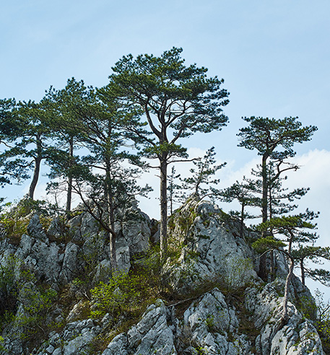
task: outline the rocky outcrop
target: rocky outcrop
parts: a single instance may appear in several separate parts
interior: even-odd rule
[[[170,226],[170,248],[176,249],[176,256],[169,258],[164,269],[164,274],[170,284],[175,291],[183,294],[207,282],[223,281],[229,288],[239,288],[245,285],[252,280],[257,278],[254,265],[254,254],[244,238],[239,238],[239,229],[235,222],[212,204],[204,202],[198,203],[193,200],[186,205],[171,217]]]
[[[101,355],[131,354],[138,355],[164,354],[168,355],[177,354],[210,354],[229,355],[250,354],[271,355],[279,354],[288,355],[323,354],[322,345],[315,329],[311,322],[303,318],[294,305],[290,304],[290,322],[283,327],[279,328],[281,310],[277,293],[270,286],[266,286],[261,293],[257,293],[255,288],[248,288],[245,312],[252,315],[249,317],[233,305],[228,305],[228,299],[216,288],[193,301],[184,313],[183,319],[176,318],[175,307],[165,307],[161,300],[149,307],[138,324],[127,331],[116,336],[109,344]]]
[[[118,334],[109,344],[102,354],[103,355],[114,355],[121,354],[125,355],[132,354],[136,355],[143,354],[177,355],[177,353],[175,349],[174,342],[173,326],[168,323],[168,311],[162,300],[158,300],[156,304],[151,305],[144,314],[141,321],[137,325],[132,327],[127,333]]]
[[[73,292],[81,292],[72,284],[75,279],[86,279],[86,285],[91,288],[99,282],[108,280],[110,275],[109,248],[109,242],[91,215],[86,212],[71,219],[67,225],[59,218],[54,219],[46,231],[42,225],[38,214],[33,215],[27,227],[27,233],[21,236],[18,243],[15,238],[15,244],[4,234],[0,242],[0,267],[1,277],[8,278],[9,282],[15,289],[8,291],[6,286],[3,295],[0,289],[0,302],[4,308],[10,305],[10,312],[16,312],[15,318],[20,319],[20,323],[10,325],[4,330],[5,340],[5,348],[13,354],[22,354],[25,346],[26,339],[25,319],[27,324],[33,323],[33,318],[38,310],[38,305],[30,296],[28,300],[21,296],[22,292],[17,287],[24,289],[27,282],[33,282],[41,287],[56,293],[65,288],[69,288]],[[136,208],[131,213],[135,215],[134,220],[116,226],[118,237],[116,245],[119,270],[127,272],[131,264],[131,258],[142,251],[148,249],[151,234],[149,217]],[[81,343],[89,343],[96,333],[95,328],[93,332],[86,331],[83,338],[70,342],[69,348],[79,347]],[[61,307],[49,314],[55,319],[45,319],[45,325],[49,326],[52,322],[57,323],[63,322],[63,317],[55,318],[63,311]],[[40,299],[44,301],[45,305],[39,306],[51,308],[52,299],[48,295],[40,294]],[[78,353],[65,350],[65,354]],[[33,315],[26,311],[30,308]],[[0,342],[0,355],[2,346]],[[40,292],[36,289],[36,295]]]
[[[248,288],[246,292],[245,305],[248,312],[252,315],[252,319],[256,328],[260,331],[255,343],[258,354],[264,355],[269,354],[273,355],[278,354],[323,354],[322,345],[316,330],[311,321],[306,319],[291,302],[289,305],[289,320],[287,324],[281,325],[282,305],[282,298],[278,294],[284,290],[284,280],[277,280],[266,285],[261,291],[256,288]],[[306,304],[309,299],[305,299]]]
[[[90,271],[94,276],[94,283],[103,278],[101,273],[108,273],[110,268],[109,261],[109,243],[104,233],[100,229],[91,215],[87,213],[83,213],[69,221],[67,226],[59,218],[55,218],[46,232],[42,226],[38,214],[33,215],[27,228],[28,234],[23,234],[17,246],[9,245],[5,237],[0,243],[1,264],[5,263],[4,258],[7,254],[13,256],[28,268],[36,275],[37,279],[50,284],[55,288],[68,283],[83,273],[89,266],[95,269]],[[118,238],[116,242],[119,270],[129,270],[131,258],[136,254],[148,249],[151,235],[150,226],[150,218],[135,207],[134,211],[135,219],[116,226]]]
[[[46,232],[36,214],[31,220],[26,234],[21,236],[19,243],[13,244],[4,236],[0,242],[0,266],[20,287],[16,292],[16,304],[11,304],[5,289],[0,295],[11,307],[12,312],[16,312],[15,321],[8,323],[2,333],[4,341],[0,343],[0,354],[66,355],[77,354],[116,355],[194,355],[209,354],[232,355],[288,355],[323,354],[321,341],[313,324],[314,313],[309,311],[309,320],[304,314],[304,307],[315,309],[314,301],[308,289],[295,276],[290,284],[289,321],[285,324],[281,323],[284,284],[287,273],[287,263],[281,254],[273,254],[276,265],[275,281],[266,283],[258,277],[258,258],[248,242],[256,236],[245,230],[241,236],[239,224],[211,203],[191,201],[171,216],[169,227],[169,257],[163,269],[163,286],[167,291],[167,296],[149,304],[142,316],[136,317],[134,321],[125,319],[125,315],[114,315],[109,313],[98,319],[89,317],[95,305],[80,283],[84,275],[89,288],[101,281],[106,282],[109,277],[110,264],[108,240],[89,213],[82,213],[74,218],[66,225],[58,218],[52,221]],[[152,223],[146,215],[135,208],[132,220],[116,225],[118,266],[125,273],[132,267],[140,267],[139,260],[133,260],[149,249],[150,242],[158,239],[151,233]],[[33,314],[43,318],[42,325],[34,323]],[[37,337],[26,346],[26,334]],[[46,327],[56,329],[47,334]],[[26,324],[31,324],[27,334]],[[118,287],[117,296],[122,291]]]
[[[225,297],[218,289],[214,290],[204,295],[199,301],[194,303],[185,311],[182,325],[181,334],[185,332],[190,334],[190,345],[188,349],[197,351],[200,350],[207,354],[247,354],[251,353],[252,345],[247,335],[240,332],[239,329],[240,322],[234,307],[227,304]]]

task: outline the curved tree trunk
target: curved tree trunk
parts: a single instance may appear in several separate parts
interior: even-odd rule
[[[262,157],[262,221],[263,223],[267,222],[268,218],[268,191],[267,170],[267,160],[269,156],[267,153],[264,153]],[[264,281],[268,281],[268,278],[269,270],[267,270],[267,254],[261,255],[260,262],[259,275]],[[265,231],[262,231],[262,237],[265,237]]]
[[[281,322],[283,325],[287,323],[288,319],[288,306],[287,308],[289,293],[289,286],[292,278],[294,266],[294,262],[293,258],[290,257],[290,261],[289,272],[286,279],[285,285],[285,289],[283,301],[283,313],[282,317]]]
[[[304,286],[305,284],[305,273],[304,264],[304,260],[302,259],[300,260],[301,276],[301,281]]]
[[[36,187],[39,179],[40,169],[42,158],[41,156],[37,156],[34,160],[34,165],[35,163],[33,177],[29,188],[29,192],[28,194],[29,198],[33,200]]]
[[[244,214],[245,204],[242,200],[241,212],[240,225],[240,237],[243,238],[244,224]]]
[[[268,217],[268,191],[267,172],[267,161],[268,155],[264,154],[262,157],[262,222],[264,223],[267,221]]]

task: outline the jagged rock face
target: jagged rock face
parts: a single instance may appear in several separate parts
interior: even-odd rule
[[[236,355],[289,355],[324,354],[319,337],[311,321],[307,320],[295,305],[302,301],[306,304],[314,302],[309,291],[295,276],[290,287],[289,322],[283,326],[281,322],[284,283],[287,272],[286,261],[281,254],[275,255],[277,269],[276,280],[269,283],[263,282],[257,275],[258,264],[253,251],[244,237],[239,236],[239,226],[213,205],[205,202],[197,203],[193,201],[177,212],[170,222],[170,256],[164,268],[164,276],[173,290],[173,294],[183,300],[171,305],[160,299],[149,306],[140,319],[120,334],[116,326],[110,329],[109,324],[123,325],[120,318],[117,324],[110,314],[99,320],[82,319],[82,314],[91,306],[88,300],[79,301],[63,314],[59,303],[45,322],[64,322],[61,331],[51,333],[33,350],[26,348],[20,339],[21,329],[19,324],[10,324],[3,332],[5,347],[13,354],[54,355],[92,354],[99,355],[198,355],[205,354]],[[19,246],[10,245],[6,239],[0,241],[0,267],[6,267],[13,255],[20,261],[13,273],[18,278],[21,265],[33,271],[39,284],[45,282],[57,290],[64,286],[73,285],[72,280],[84,272],[90,273],[91,286],[109,277],[110,264],[108,240],[105,233],[100,231],[94,219],[89,214],[85,213],[72,219],[66,228],[59,219],[52,222],[47,232],[43,230],[37,215],[32,218],[26,235],[22,235]],[[150,218],[139,212],[140,218],[116,226],[118,263],[121,270],[129,270],[133,255],[148,249],[151,237]],[[109,333],[118,334],[99,351],[93,352],[93,344]],[[24,292],[42,292],[30,282],[21,288],[17,299],[24,298]],[[16,315],[24,315],[24,307],[18,302]],[[6,355],[2,351],[0,345],[0,355]]]
[[[0,241],[0,261],[2,265],[6,255],[13,255],[23,264],[35,273],[37,279],[49,283],[55,288],[70,282],[75,278],[81,275],[92,262],[96,263],[94,273],[94,284],[103,279],[109,275],[110,266],[109,261],[109,242],[104,232],[100,231],[96,222],[90,214],[84,213],[69,221],[69,227],[65,227],[57,217],[52,221],[47,232],[43,229],[38,214],[33,215],[27,229],[29,234],[24,234],[17,247],[9,245],[6,240]],[[118,269],[124,271],[129,271],[131,257],[138,253],[148,249],[150,236],[150,218],[136,208],[135,213],[139,216],[132,221],[126,222],[117,227],[118,238],[116,242]]]
[[[188,354],[251,355],[304,355],[308,354],[323,355],[322,345],[316,331],[310,321],[304,320],[295,307],[290,303],[290,321],[282,328],[278,327],[281,314],[278,295],[274,283],[263,287],[260,293],[257,288],[247,288],[245,306],[249,316],[242,314],[243,310],[228,304],[228,299],[216,288],[193,300],[179,320],[176,315],[176,306],[165,306],[164,302],[160,300],[148,307],[139,322],[128,330],[115,336],[101,355],[151,355],[156,354],[167,355]],[[107,326],[106,316],[96,324],[92,319],[68,323],[61,333],[52,333],[40,348],[32,353],[38,355],[68,355],[89,353],[91,343]],[[251,324],[251,329],[244,324],[248,317]],[[257,337],[255,330],[259,330]]]
[[[257,278],[253,263],[254,254],[252,250],[247,244],[244,239],[239,237],[238,227],[218,209],[211,204],[205,202],[197,203],[192,201],[173,216],[170,224],[171,230],[170,243],[175,243],[177,248],[181,251],[176,260],[170,257],[164,269],[169,283],[175,291],[184,294],[204,283],[221,280],[231,288],[238,288],[244,286],[252,279]]]
[[[101,355],[142,355],[161,354],[165,355],[180,354],[190,354],[249,355],[253,354],[264,355],[289,355],[324,354],[320,340],[314,327],[310,321],[304,320],[295,307],[290,303],[290,322],[282,328],[278,328],[281,315],[278,296],[275,289],[270,286],[264,288],[261,293],[256,292],[256,288],[250,288],[247,292],[247,311],[254,315],[250,317],[251,325],[255,322],[255,326],[260,332],[256,338],[254,328],[242,330],[242,323],[246,320],[234,306],[229,306],[225,297],[217,288],[192,302],[180,320],[175,317],[175,307],[165,307],[161,300],[147,309],[140,322],[125,333],[118,334],[109,344]]]
[[[94,320],[88,319],[87,320],[79,321],[68,323],[64,329],[60,334],[56,333],[52,333],[50,337],[39,349],[34,351],[34,354],[41,355],[51,354],[52,355],[66,355],[87,354],[88,352],[89,346],[93,339],[99,334],[101,327],[95,324]]]
[[[174,342],[173,326],[168,324],[168,311],[163,302],[160,300],[155,304],[151,305],[146,311],[142,319],[137,325],[132,327],[127,333],[122,333],[115,337],[102,354],[103,355],[114,355],[121,354],[126,355],[130,354],[139,355],[155,354],[168,355],[176,355],[177,353],[175,349]]]
[[[190,342],[195,344],[195,349],[203,349],[204,353],[217,354],[228,354],[232,355],[241,354],[249,354],[252,347],[251,343],[246,335],[238,333],[239,323],[234,307],[229,307],[226,302],[224,295],[218,289],[214,289],[213,291],[205,294],[199,301],[189,307],[184,314],[183,326],[183,330],[190,335]]]
[[[88,274],[91,288],[99,282],[108,280],[110,276],[109,242],[104,232],[103,233],[89,213],[84,213],[71,220],[67,227],[57,217],[52,221],[47,232],[43,227],[37,214],[31,217],[27,230],[28,234],[22,235],[18,245],[10,245],[5,235],[0,242],[0,268],[13,264],[12,283],[25,283],[23,274],[26,270],[33,275],[36,283],[45,284],[53,290],[58,291],[65,286],[70,284],[74,279]],[[150,229],[150,218],[136,208],[134,213],[139,217],[118,227],[117,253],[118,267],[120,271],[129,271],[131,257],[149,247]],[[24,331],[24,327],[13,325],[12,331],[15,327],[15,340],[10,334],[10,327],[6,334],[8,340],[7,349],[14,354],[22,354],[24,347],[24,341],[20,338]],[[74,354],[76,350],[70,352],[69,348],[76,348],[81,342],[88,343],[96,334],[94,328],[94,332],[87,331],[83,338],[88,340],[74,340],[64,354]],[[19,294],[16,302],[16,316],[21,317]],[[2,297],[0,292],[0,303]]]
[[[312,354],[323,354],[322,345],[316,330],[311,321],[305,319],[293,304],[289,303],[288,309],[289,315],[289,320],[287,324],[283,326],[281,325],[282,305],[283,298],[279,296],[279,288],[282,292],[284,288],[284,280],[277,280],[266,285],[261,291],[256,288],[250,288],[246,290],[245,305],[246,309],[252,314],[252,319],[256,327],[260,332],[256,340],[256,349],[258,354],[265,355],[269,355],[281,354],[285,355]]]

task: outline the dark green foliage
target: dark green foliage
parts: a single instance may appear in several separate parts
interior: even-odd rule
[[[179,139],[188,137],[197,132],[207,133],[216,130],[221,130],[226,124],[228,119],[222,112],[222,107],[228,104],[228,92],[221,88],[223,81],[216,78],[207,78],[207,69],[203,67],[199,68],[195,65],[185,66],[181,56],[182,48],[174,48],[164,52],[159,58],[148,54],[136,56],[128,55],[119,60],[112,69],[114,73],[109,77],[117,86],[117,93],[121,98],[123,105],[128,105],[137,112],[141,112],[144,124],[148,126],[152,136],[145,134],[140,136],[146,145],[144,151],[147,157],[158,159],[161,183],[160,192],[161,219],[160,224],[160,235],[161,251],[164,261],[167,251],[167,168],[170,163],[187,158],[186,148],[179,144]]]
[[[302,143],[311,139],[312,135],[318,128],[314,126],[307,126],[303,127],[301,122],[297,121],[297,117],[287,117],[283,119],[266,118],[253,116],[251,117],[244,117],[243,120],[249,123],[249,127],[241,128],[238,135],[240,138],[240,147],[244,147],[251,150],[256,149],[259,155],[266,154],[273,159],[282,159],[294,156],[295,152],[291,149],[295,143]],[[284,150],[275,150],[280,148]]]
[[[318,217],[318,213],[307,210],[305,211],[307,212],[292,216],[284,216],[272,219],[259,225],[258,229],[270,234],[254,242],[252,246],[260,252],[265,252],[276,249],[278,251],[284,254],[290,261],[289,272],[286,279],[284,300],[283,301],[283,322],[287,322],[287,310],[288,290],[295,264],[299,261],[302,273],[302,282],[305,283],[305,268],[303,262],[306,259],[317,261],[321,257],[329,259],[329,248],[315,247],[313,245],[317,238],[316,234],[312,232],[316,228],[316,224],[312,223],[313,219]],[[280,239],[274,237],[274,235],[279,235]],[[313,247],[311,247],[305,244],[311,243]],[[325,275],[326,279],[329,275]]]
[[[57,295],[56,291],[50,288],[43,290],[42,288],[38,288],[32,283],[25,283],[20,291],[19,296],[19,301],[23,306],[22,313],[15,315],[14,319],[13,319],[16,326],[23,328],[23,333],[22,331],[21,337],[26,340],[31,341],[33,336],[40,332],[40,327],[46,333],[45,321],[53,302]]]
[[[327,355],[330,351],[330,301],[325,302],[324,295],[316,288],[315,295],[315,299],[317,307],[317,318],[314,323],[321,338],[322,342],[323,349]]]
[[[244,147],[250,150],[258,150],[258,155],[262,155],[262,161],[260,167],[260,174],[262,182],[262,200],[261,204],[262,210],[262,221],[265,222],[269,219],[269,192],[272,185],[276,184],[281,175],[287,170],[298,169],[297,165],[286,163],[286,159],[294,156],[296,152],[292,149],[295,143],[302,143],[310,140],[317,127],[313,126],[307,126],[303,127],[301,122],[297,121],[297,117],[287,117],[283,119],[273,119],[252,116],[243,118],[250,126],[241,128],[239,133],[237,134],[240,140],[239,147]],[[275,171],[272,167],[276,167]]]
[[[297,250],[292,250],[293,257],[298,261],[301,272],[301,278],[304,285],[305,283],[305,277],[308,277],[315,281],[317,281],[326,286],[330,286],[330,271],[320,268],[313,269],[305,265],[306,261],[310,261],[317,264],[320,263],[320,259],[330,260],[330,248],[311,245],[307,245],[300,244]]]
[[[159,255],[155,250],[151,250],[140,259],[135,261],[132,269],[129,273],[121,272],[115,273],[107,283],[101,282],[94,288],[90,290],[92,298],[92,309],[91,316],[95,318],[102,317],[109,312],[114,322],[118,321],[119,316],[129,319],[131,317],[142,314],[148,304],[153,303],[159,294],[161,285],[159,272],[160,270]]]
[[[72,200],[72,178],[76,158],[75,153],[84,145],[82,139],[86,133],[83,128],[83,117],[88,114],[89,108],[93,101],[94,89],[91,87],[86,87],[83,81],[77,81],[73,78],[68,80],[65,88],[61,90],[55,90],[52,86],[46,94],[49,113],[52,118],[50,122],[53,135],[53,143],[55,147],[49,156],[49,163],[51,170],[49,177],[52,179],[64,179],[65,190],[67,194],[66,203],[66,213],[70,215]],[[61,185],[57,182],[53,188],[59,189]]]
[[[17,303],[18,286],[15,280],[15,269],[17,265],[17,261],[13,256],[7,259],[5,266],[0,266],[0,327],[1,332],[8,321],[10,321],[17,308],[18,302]]]
[[[21,260],[13,257],[8,257],[5,262],[5,266],[0,267],[0,331],[10,323],[15,325],[19,330],[17,334],[10,334],[14,337],[18,336],[24,340],[28,341],[32,341],[31,337],[37,333],[42,329],[46,332],[46,327],[45,320],[52,305],[53,300],[55,299],[57,294],[55,290],[46,287],[37,286],[34,274],[29,270],[25,268]],[[19,304],[21,305],[20,312],[17,312]]]
[[[38,104],[33,101],[23,102],[16,103],[13,99],[9,113],[3,116],[0,128],[9,125],[12,129],[3,129],[0,133],[2,140],[5,144],[5,148],[0,156],[2,176],[7,177],[10,181],[15,180],[18,182],[29,178],[29,172],[33,169],[33,175],[29,190],[29,197],[33,200],[40,173],[41,162],[47,159],[52,149],[48,140],[51,136],[48,106],[45,100],[41,100]]]

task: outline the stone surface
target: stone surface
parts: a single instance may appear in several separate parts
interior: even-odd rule
[[[79,272],[80,260],[78,260],[78,255],[79,249],[78,245],[72,242],[69,242],[65,248],[64,257],[62,265],[62,269],[59,276],[60,278],[60,282],[64,284],[64,283],[68,283],[74,278],[79,276]]]
[[[291,355],[318,354],[322,355],[323,353],[321,342],[316,330],[311,321],[305,319],[291,302],[288,303],[288,309],[289,319],[288,323],[283,326],[281,324],[282,308],[283,297],[280,297],[278,291],[283,292],[284,286],[284,280],[278,280],[265,285],[261,290],[254,288],[247,289],[245,300],[245,304],[248,311],[252,314],[252,318],[256,327],[260,333],[256,340],[256,346],[258,354],[265,355],[286,354]]]
[[[169,283],[175,291],[183,294],[196,287],[207,282],[220,281],[228,285],[229,288],[236,289],[245,285],[252,279],[257,278],[253,263],[254,253],[243,238],[238,238],[237,226],[231,224],[230,219],[219,210],[211,204],[203,202],[197,204],[192,201],[175,214],[170,225],[174,226],[170,230],[171,236],[169,241],[181,247],[181,252],[177,259],[169,258],[165,266],[165,274]]]
[[[238,332],[239,320],[235,313],[235,309],[228,306],[223,295],[218,289],[214,289],[213,291],[204,295],[199,302],[191,305],[184,314],[184,328],[186,332],[190,333],[190,341],[193,343],[196,350],[201,349],[207,354],[250,354],[251,344],[245,335]]]
[[[246,230],[241,238],[238,224],[210,203],[192,201],[175,213],[169,224],[170,248],[174,246],[171,257],[166,264],[164,275],[180,301],[167,306],[165,301],[160,300],[149,306],[141,318],[136,320],[135,324],[116,336],[95,355],[173,355],[177,354],[190,355],[212,354],[229,355],[288,355],[323,354],[321,341],[311,321],[305,318],[299,310],[314,302],[309,290],[294,276],[289,289],[289,322],[282,327],[280,323],[285,279],[287,274],[287,263],[282,254],[275,254],[276,270],[276,281],[265,283],[257,277],[258,262],[247,241],[251,237]],[[0,241],[0,267],[9,269],[13,278],[20,281],[16,317],[24,316],[23,304],[28,299],[24,295],[31,289],[40,300],[38,285],[50,286],[58,291],[67,288],[76,298],[76,305],[70,304],[70,310],[62,303],[55,303],[47,317],[47,322],[63,322],[63,330],[45,335],[39,347],[31,350],[21,338],[22,330],[16,321],[8,324],[2,334],[7,353],[17,354],[30,353],[34,355],[67,355],[88,353],[93,342],[117,332],[122,323],[109,314],[98,320],[82,319],[89,309],[88,294],[75,292],[72,281],[77,277],[88,275],[90,284],[94,285],[101,281],[106,282],[110,275],[109,243],[105,233],[100,230],[98,225],[88,213],[83,213],[68,222],[68,231],[57,219],[52,222],[47,232],[43,230],[38,216],[34,215],[29,224],[28,233],[15,243],[10,243],[3,235]],[[115,225],[118,236],[116,243],[118,263],[121,271],[128,271],[134,256],[147,250],[151,242],[155,242],[155,226],[146,215],[135,207],[131,212],[137,218]],[[34,286],[31,280],[22,282],[22,270],[34,272],[37,282]]]
[[[138,355],[150,355],[154,354],[167,355],[176,355],[177,353],[174,344],[174,336],[172,328],[168,323],[167,318],[167,310],[162,300],[158,300],[156,304],[151,305],[146,311],[141,320],[137,325],[132,327],[127,333],[123,333],[114,338],[102,354],[103,355],[131,354]]]
[[[45,241],[47,240],[47,236],[40,222],[40,219],[38,214],[34,214],[31,219],[27,228],[27,234],[34,238],[39,239],[43,241]]]

